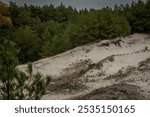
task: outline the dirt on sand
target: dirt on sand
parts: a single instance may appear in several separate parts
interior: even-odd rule
[[[105,87],[98,89],[95,90],[88,94],[81,96],[76,97],[73,99],[80,100],[138,100],[147,99],[144,96],[139,93],[139,89],[141,88],[135,85],[123,84],[116,84],[114,85]]]

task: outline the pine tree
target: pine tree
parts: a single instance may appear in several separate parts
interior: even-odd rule
[[[33,30],[32,30],[30,26],[23,26],[19,28],[13,33],[12,37],[14,42],[16,42],[18,46],[18,48],[20,48],[19,59],[22,63],[26,63],[25,62],[37,60],[39,57],[39,50],[40,48],[38,44],[38,38],[37,33]]]
[[[16,67],[18,64],[19,63],[17,57],[17,51],[14,47],[14,45],[12,42],[6,41],[1,45],[0,46],[0,95],[1,95],[3,99],[9,100],[14,99],[22,99],[20,100],[27,99],[40,99],[43,94],[44,96],[46,89],[46,88],[50,81],[50,76],[43,77],[40,73],[33,74],[32,64],[30,64],[28,65],[26,73],[23,72],[17,69]]]

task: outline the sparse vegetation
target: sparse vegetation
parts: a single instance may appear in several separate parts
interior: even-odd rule
[[[144,96],[139,93],[138,94],[139,87],[134,85],[124,84],[114,84],[116,85],[108,86],[103,88],[97,89],[88,94],[80,96],[74,98],[72,99],[79,100],[141,100],[143,99],[144,101],[145,97]]]

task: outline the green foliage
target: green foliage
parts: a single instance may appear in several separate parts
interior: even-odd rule
[[[20,11],[16,19],[16,23],[19,25],[29,25],[32,21],[31,16],[31,12],[24,9]]]
[[[51,40],[49,39],[56,35],[60,33],[61,29],[60,24],[58,22],[52,21],[50,21],[43,24],[43,30],[41,36],[42,40]]]
[[[145,4],[144,2],[139,0],[136,4],[134,1],[130,7],[127,4],[126,6],[121,9],[123,10],[118,11],[125,15],[128,20],[131,27],[132,33],[138,32],[139,33],[149,33],[150,31],[150,14],[149,16],[150,10],[150,0],[148,0]]]
[[[120,36],[122,36],[130,34],[130,26],[127,20],[126,19],[126,18],[119,14],[115,12],[110,9],[102,9],[102,11],[98,13],[98,26],[99,34],[100,32],[99,38],[103,39],[108,38],[112,38]]]
[[[25,26],[19,28],[13,33],[12,38],[13,36],[13,41],[16,42],[20,50],[19,57],[20,61],[22,62],[33,61],[37,59],[38,58],[39,58],[38,52],[39,53],[38,43],[38,39],[37,34],[28,26],[23,27]]]
[[[40,99],[43,94],[44,96],[46,89],[46,88],[50,81],[50,77],[48,76],[44,77],[39,73],[33,74],[32,65],[30,64],[28,65],[26,73],[19,71],[16,67],[18,64],[17,55],[17,51],[14,47],[14,44],[8,41],[5,41],[0,47],[0,75],[0,94],[3,98],[4,99],[10,100],[11,99],[22,99],[20,100],[27,99]]]
[[[103,39],[109,38],[113,38],[118,36],[122,36],[130,34],[131,29],[129,24],[125,17],[122,16],[117,13],[114,12],[110,9],[102,9],[104,10],[92,12],[84,14],[81,14],[75,21],[70,23],[67,28],[66,31],[68,35],[70,42],[73,47],[80,45],[86,44],[87,43],[92,42]]]
[[[69,49],[69,40],[68,42],[67,38],[64,38],[58,35],[59,36],[54,36],[51,40],[46,42],[42,48],[41,56],[44,57],[55,55],[65,51]]]
[[[39,59],[43,57],[48,57],[60,53],[77,46],[105,39],[109,39],[122,36],[129,35],[130,33],[141,32],[150,33],[150,14],[149,16],[150,8],[150,0],[146,1],[148,2],[144,2],[140,1],[136,3],[134,1],[130,6],[129,4],[125,5],[121,5],[119,6],[115,5],[114,9],[107,7],[99,10],[93,9],[88,10],[84,9],[78,11],[70,7],[66,7],[62,4],[56,7],[54,5],[34,6],[33,5],[29,6],[25,5],[21,6],[16,5],[16,3],[10,2],[9,9],[2,4],[1,10],[2,14],[6,14],[6,10],[8,15],[12,20],[12,26],[0,28],[0,34],[1,32],[0,38],[1,40],[6,38],[11,40],[15,42],[20,50],[19,58],[20,62],[25,63],[29,61],[34,61]],[[2,21],[7,21],[6,19]],[[4,9],[7,8],[7,10]]]
[[[61,39],[63,38],[59,35],[63,33],[62,31],[62,27],[59,23],[54,21],[52,21],[44,23],[42,29],[43,27],[43,30],[41,34],[41,42],[42,46],[41,47],[41,51],[40,55],[43,57],[51,56],[63,51],[64,51],[63,47],[62,46],[66,47],[65,42],[66,44],[66,40],[65,39]]]

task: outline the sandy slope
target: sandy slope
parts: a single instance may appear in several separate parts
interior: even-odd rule
[[[123,47],[119,47],[111,43],[111,40],[105,40],[98,43],[91,44],[83,46],[78,47],[74,49],[70,50],[66,52],[53,57],[42,59],[38,61],[33,62],[34,73],[35,72],[40,72],[44,75],[51,75],[56,80],[52,82],[48,88],[49,93],[42,98],[43,99],[71,99],[78,96],[85,95],[93,91],[102,87],[105,87],[120,83],[120,80],[117,81],[113,78],[106,80],[107,79],[111,76],[112,76],[118,73],[127,71],[126,69],[130,67],[138,67],[140,62],[150,58],[150,36],[145,34],[135,34],[121,39],[125,42],[123,43],[122,41],[121,46]],[[136,79],[135,82],[129,83],[131,84],[137,85],[139,83],[139,86],[144,87],[146,91],[147,90],[146,86],[144,82],[141,83],[137,82],[137,84],[136,83]],[[26,66],[27,65],[22,65],[18,66],[20,70],[25,70]],[[102,44],[107,42],[111,44],[110,45],[109,47],[105,46],[101,46]],[[149,47],[147,51],[144,50],[146,46]],[[115,39],[113,40],[117,40],[119,39]]]

